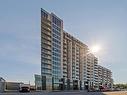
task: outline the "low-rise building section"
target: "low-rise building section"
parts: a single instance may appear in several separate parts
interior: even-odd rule
[[[23,84],[24,85],[29,85],[29,90],[35,90],[35,86],[34,85],[32,86],[29,84],[25,84],[22,82],[11,82],[5,81],[5,79],[1,77],[0,78],[0,93],[3,92],[12,92],[13,91],[17,92],[21,91],[21,85],[23,88]],[[27,86],[25,86],[25,87],[26,87]]]
[[[34,74],[36,75],[34,75],[35,79],[35,89],[38,90],[42,90],[42,79],[41,75]]]
[[[99,85],[101,85],[110,89],[112,89],[113,85],[112,73],[111,70],[108,69],[99,65],[98,66],[98,77]]]

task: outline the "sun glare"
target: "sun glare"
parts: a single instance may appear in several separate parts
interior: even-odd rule
[[[98,53],[101,49],[102,48],[98,45],[96,45],[92,47],[91,50],[92,53]]]

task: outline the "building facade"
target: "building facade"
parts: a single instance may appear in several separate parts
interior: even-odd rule
[[[44,90],[49,89],[47,90],[58,89],[60,84],[61,84],[60,80],[62,77],[62,50],[63,52],[62,47],[62,43],[63,21],[54,14],[53,13],[49,14],[49,13],[42,9],[41,10],[41,67],[42,83],[42,89]]]
[[[87,53],[85,57],[85,61],[86,59],[85,64],[85,77],[84,77],[86,82],[87,82],[90,89],[97,88],[98,88],[98,60],[93,54],[89,53]]]
[[[84,55],[88,48],[87,47],[87,46],[80,41],[78,40],[77,39],[66,32],[64,30],[63,35],[63,76],[65,83],[66,90],[67,89],[82,89],[83,86],[84,88],[84,71],[83,73],[84,69]]]
[[[109,89],[112,89],[113,87],[113,83],[112,74],[111,70],[108,69],[99,65],[98,66],[98,81],[100,86],[103,86]]]
[[[41,79],[41,89],[44,90],[71,90],[71,89],[75,90],[82,89],[95,88],[99,88],[100,81],[103,81],[100,79],[104,77],[100,77],[100,69],[98,64],[98,60],[93,54],[89,53],[89,49],[88,46],[83,43],[68,33],[63,30],[63,20],[62,20],[54,14],[53,13],[49,13],[46,11],[42,9],[41,10]],[[106,75],[107,74],[109,80],[105,80],[109,82],[110,82],[111,75],[108,73],[111,73],[111,71],[106,71]],[[105,72],[104,70],[101,71],[103,71]]]
[[[34,75],[35,79],[35,89],[38,90],[42,90],[42,79],[41,75],[34,74],[36,75]]]

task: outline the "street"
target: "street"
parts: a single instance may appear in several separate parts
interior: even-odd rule
[[[77,91],[66,91],[62,92],[34,92],[26,93],[14,92],[4,93],[0,93],[0,95],[127,95],[127,91],[123,91],[113,92],[102,92],[104,93],[100,92],[91,92]]]

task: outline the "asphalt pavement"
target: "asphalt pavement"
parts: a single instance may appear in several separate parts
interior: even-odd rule
[[[0,95],[127,95],[127,92],[126,91],[112,92],[102,92],[104,93],[100,92],[93,92],[79,91],[69,91],[55,92],[46,92],[42,91],[44,92],[32,92],[24,93],[16,92],[12,92],[0,93]]]

